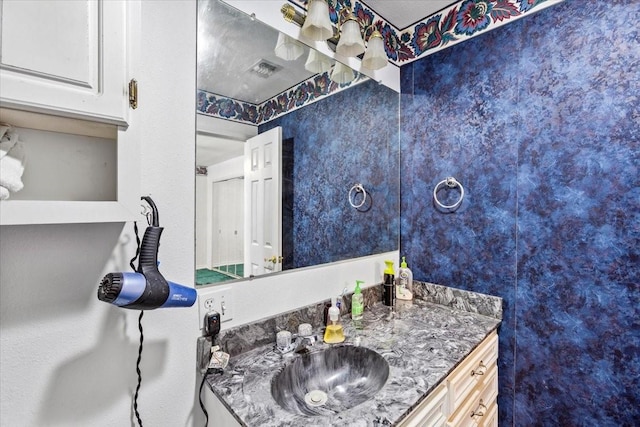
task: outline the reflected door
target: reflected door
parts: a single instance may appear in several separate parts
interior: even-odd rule
[[[281,271],[282,267],[282,194],[281,161],[282,129],[278,127],[254,137],[248,140],[245,146],[245,158],[244,162],[245,176],[245,233],[245,265],[244,272],[246,277]]]

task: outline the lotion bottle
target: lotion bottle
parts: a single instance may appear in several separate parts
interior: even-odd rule
[[[336,304],[336,299],[334,296],[332,299],[332,305],[328,312],[329,322],[326,327],[324,337],[324,342],[329,344],[340,343],[345,340],[344,332],[342,324],[340,322],[340,311]]]
[[[411,270],[408,268],[405,257],[402,257],[401,265],[398,271],[398,277],[396,289],[396,298],[400,300],[412,300],[413,296],[413,276]]]

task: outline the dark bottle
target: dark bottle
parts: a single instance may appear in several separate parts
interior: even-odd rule
[[[383,303],[388,306],[393,306],[395,303],[395,297],[396,299],[395,291],[394,274],[393,265],[393,261],[385,260],[386,267],[384,271],[383,282]]]

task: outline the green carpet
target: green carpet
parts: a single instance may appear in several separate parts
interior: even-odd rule
[[[226,265],[214,267],[218,270],[225,272],[227,272],[240,277],[243,277],[244,273],[244,264],[235,264],[231,265]]]
[[[224,282],[238,278],[243,277],[243,265],[241,264],[217,267],[220,271],[208,269],[200,269],[196,270],[196,285],[201,285]]]

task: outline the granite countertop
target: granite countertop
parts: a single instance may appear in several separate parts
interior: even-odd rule
[[[346,338],[345,343],[335,345],[359,345],[376,351],[384,357],[390,368],[389,378],[380,391],[364,403],[334,415],[309,417],[290,413],[279,406],[271,396],[270,389],[272,376],[300,355],[293,353],[283,355],[270,343],[233,355],[223,374],[212,374],[207,377],[208,385],[239,422],[245,426],[370,426],[395,425],[407,415],[491,332],[499,326],[501,319],[414,298],[414,301],[398,301],[392,316],[388,307],[378,303],[366,308],[361,329],[356,329],[348,315],[342,317]],[[319,351],[330,346],[322,342],[317,342],[310,351]],[[318,329],[313,332],[319,335],[322,331]]]

